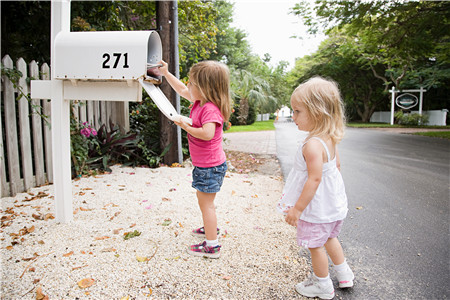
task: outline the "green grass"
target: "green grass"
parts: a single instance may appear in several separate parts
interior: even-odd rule
[[[348,123],[346,124],[348,127],[359,128],[417,128],[438,129],[446,129],[450,130],[450,126],[424,126],[426,125],[420,126],[409,126],[396,124],[392,125],[385,123]]]
[[[422,136],[433,137],[446,139],[450,139],[450,131],[435,131],[431,132],[420,132],[414,133],[414,135],[418,135]]]
[[[226,133],[238,132],[259,131],[266,131],[275,130],[275,128],[273,124],[275,120],[271,120],[267,121],[257,121],[250,125],[234,125],[228,130],[224,132]]]

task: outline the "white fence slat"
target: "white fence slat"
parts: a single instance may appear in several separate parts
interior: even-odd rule
[[[25,191],[34,186],[33,170],[32,157],[32,150],[30,130],[30,116],[29,103],[26,98],[20,95],[18,100],[19,106],[19,123],[20,135],[22,166],[22,172],[24,183]],[[28,95],[28,85],[26,81],[27,75],[27,67],[25,61],[21,57],[16,64],[18,69],[23,75],[19,80],[18,86],[20,87],[24,95]]]
[[[33,99],[32,102],[34,109],[32,116],[33,143],[34,158],[35,176],[35,181],[37,186],[45,185],[44,160],[43,137],[42,130],[42,117],[40,116],[41,112],[41,99]],[[29,65],[31,78],[39,79],[39,71],[37,63],[33,60]]]
[[[2,78],[4,90],[3,91],[5,123],[6,147],[7,150],[8,164],[10,188],[10,195],[14,195],[23,190],[22,189],[20,174],[19,153],[17,132],[15,100],[13,84],[6,75]],[[2,60],[3,65],[7,68],[13,69],[13,63],[10,57],[7,54]]]
[[[107,115],[107,101],[99,101],[100,105],[100,122],[99,126],[106,124],[106,128],[108,128]]]
[[[95,128],[94,119],[94,101],[87,101],[87,121],[91,126]]]
[[[90,101],[93,102],[94,108],[93,112],[94,126],[97,131],[99,129],[101,125],[100,118],[100,102],[98,101]]]
[[[5,155],[3,141],[2,117],[1,109],[0,110],[0,198],[5,197],[9,195],[9,189],[6,182],[6,172]],[[2,107],[3,97],[0,97],[0,108]],[[0,86],[2,86],[1,83]]]
[[[80,101],[79,105],[80,105],[79,109],[80,113],[80,121],[83,123],[87,121],[87,101]]]
[[[44,140],[45,148],[45,163],[46,167],[47,179],[49,183],[53,183],[53,171],[52,148],[52,140],[51,125],[50,127],[51,121],[51,101],[47,99],[43,99],[43,114],[47,116],[47,122],[44,123]],[[44,63],[41,67],[41,80],[50,80],[50,69],[47,63]]]

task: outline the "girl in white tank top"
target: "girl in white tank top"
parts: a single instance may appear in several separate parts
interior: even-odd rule
[[[299,130],[310,132],[305,142],[300,146],[295,157],[295,164],[288,177],[280,200],[277,206],[277,210],[285,214],[285,219],[288,224],[297,227],[297,238],[298,244],[310,250],[313,272],[309,278],[295,286],[296,291],[305,297],[318,297],[322,299],[332,299],[335,294],[333,284],[329,275],[328,266],[328,252],[333,263],[340,289],[353,286],[354,275],[347,263],[340,243],[337,238],[342,227],[343,221],[347,214],[347,200],[344,184],[339,168],[340,164],[336,145],[340,142],[343,136],[345,124],[344,111],[337,83],[319,77],[315,77],[298,86],[291,97],[291,106],[294,112],[293,119]]]

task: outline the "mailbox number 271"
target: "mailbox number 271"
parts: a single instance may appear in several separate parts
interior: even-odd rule
[[[111,54],[107,53],[104,53],[103,56],[103,61],[102,68],[112,68],[110,67],[115,68],[121,67],[119,65],[119,63],[123,54],[124,59],[123,60],[123,64],[122,68],[129,68],[128,61],[128,53],[112,53],[112,55],[113,57],[111,61]]]

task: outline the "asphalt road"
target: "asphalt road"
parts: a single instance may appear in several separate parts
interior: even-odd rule
[[[355,272],[356,278],[354,288],[343,290],[336,288],[336,299],[450,299],[449,250],[449,187],[450,141],[441,139],[386,132],[369,129],[355,129],[349,128],[343,141],[339,146],[343,176],[349,201],[349,212],[340,237],[349,263]],[[276,130],[277,154],[281,164],[282,172],[286,176],[292,166],[294,154],[303,135],[298,131],[294,123],[277,123]]]

